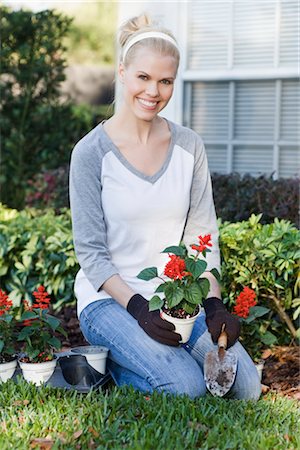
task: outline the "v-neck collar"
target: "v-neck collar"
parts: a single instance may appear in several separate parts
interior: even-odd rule
[[[172,156],[174,147],[176,130],[174,124],[165,118],[162,118],[167,122],[171,135],[170,141],[165,160],[161,167],[156,173],[151,176],[145,174],[134,167],[124,156],[119,149],[114,143],[103,127],[104,121],[99,124],[100,128],[101,138],[103,138],[104,144],[108,146],[121,163],[131,172],[143,180],[147,181],[153,184],[164,174],[168,167]]]

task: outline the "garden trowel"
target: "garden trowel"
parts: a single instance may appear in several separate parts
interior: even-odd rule
[[[218,349],[206,353],[204,363],[204,376],[207,388],[213,396],[223,397],[230,389],[234,382],[237,369],[237,359],[235,355],[229,351],[226,351],[227,345],[227,335],[224,329],[226,324],[223,324],[221,333],[218,339]]]

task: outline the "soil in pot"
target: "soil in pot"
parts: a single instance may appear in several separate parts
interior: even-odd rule
[[[187,319],[191,318],[195,316],[199,313],[200,309],[200,307],[198,304],[192,314],[187,313],[184,309],[180,308],[178,309],[175,307],[168,309],[170,308],[167,308],[163,307],[162,310],[164,313],[171,317],[182,319]]]
[[[194,324],[196,319],[200,313],[201,310],[199,306],[197,309],[197,314],[190,315],[181,313],[178,314],[177,317],[170,315],[170,309],[168,313],[162,310],[161,317],[165,320],[170,322],[174,324],[175,328],[175,332],[179,333],[182,338],[180,343],[184,343],[188,342],[192,332]],[[176,310],[179,311],[181,310]]]

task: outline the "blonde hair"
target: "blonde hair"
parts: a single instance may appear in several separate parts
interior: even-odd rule
[[[123,60],[123,51],[125,46],[132,38],[148,31],[156,31],[161,32],[171,37],[176,43],[176,40],[170,31],[153,22],[149,15],[145,14],[141,14],[140,16],[133,17],[124,23],[119,29],[119,43],[121,50],[120,61],[122,61],[126,67],[131,63],[135,56],[137,49],[143,47],[157,52],[163,55],[173,56],[177,62],[177,66],[179,63],[180,55],[177,47],[167,40],[155,37],[150,37],[137,42],[130,47]]]

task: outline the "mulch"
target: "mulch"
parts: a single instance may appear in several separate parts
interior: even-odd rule
[[[264,366],[262,376],[263,392],[275,392],[286,397],[300,400],[300,346],[281,346],[273,347],[264,351],[262,355]],[[60,312],[55,314],[61,321],[63,328],[67,331],[68,337],[62,342],[64,350],[69,348],[88,344],[81,332],[80,329],[75,306],[65,306]]]

